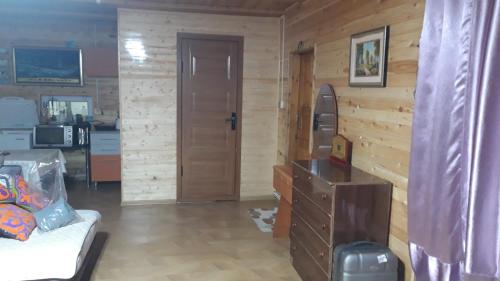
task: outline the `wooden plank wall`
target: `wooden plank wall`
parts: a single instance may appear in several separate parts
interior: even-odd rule
[[[117,47],[116,22],[110,21],[100,21],[96,22],[89,19],[83,19],[63,17],[52,17],[17,14],[0,14],[0,48],[6,50],[9,65],[8,69],[12,69],[11,51],[14,46],[59,47],[65,47],[67,42],[72,41],[80,48],[95,47]],[[95,120],[113,121],[118,111],[118,78],[94,78],[84,77],[84,87],[23,86],[13,85],[13,78],[11,74],[11,81],[6,85],[0,85],[0,96],[20,96],[34,100],[38,103],[42,95],[81,95],[93,97],[95,108]]]
[[[241,186],[241,195],[243,199],[270,195],[272,191],[272,166],[276,162],[277,140],[277,105],[279,57],[279,18],[249,17],[120,9],[118,18],[120,67],[120,99],[122,123],[122,200],[125,204],[146,201],[168,201],[176,198],[176,117],[177,108],[176,99],[177,92],[176,85],[176,36],[178,32],[202,33],[244,36],[243,110]]]
[[[339,132],[354,142],[353,155],[353,164],[369,172],[394,182],[390,242],[390,247],[406,264],[406,280],[412,280],[407,243],[407,187],[413,104],[414,100],[413,94],[416,80],[418,44],[422,26],[424,7],[424,0],[385,0],[381,1],[365,0],[308,0],[287,10],[285,21],[285,55],[296,49],[301,40],[305,48],[314,47],[316,56],[314,69],[316,90],[323,83],[331,83],[334,87],[338,98],[339,114]],[[349,88],[348,80],[350,35],[378,27],[390,24],[391,30],[389,47],[388,84],[387,88]],[[279,140],[278,159],[284,163],[287,152],[288,140],[288,107],[279,111]],[[285,93],[289,93],[289,54],[283,58],[285,66],[284,76]]]
[[[65,47],[67,41],[74,41],[78,48],[96,47],[117,48],[116,21],[97,21],[85,18],[71,17],[56,17],[36,15],[29,13],[5,13],[0,10],[0,60],[7,61],[7,70],[9,74],[9,81],[5,84],[0,84],[0,97],[11,96],[17,96],[35,100],[39,104],[42,95],[75,95],[92,96],[94,103],[94,116],[96,120],[113,123],[119,109],[118,98],[118,78],[94,78],[84,77],[84,87],[26,86],[13,85],[12,64],[12,48],[16,46],[59,47]],[[67,167],[69,175],[81,177],[85,174],[85,160],[83,152],[77,151],[64,153],[67,160]]]

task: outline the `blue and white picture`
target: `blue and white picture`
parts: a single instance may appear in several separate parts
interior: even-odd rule
[[[81,59],[81,51],[78,49],[66,49],[24,48],[14,48],[14,60],[15,82],[18,84],[40,84],[63,85],[82,85]]]

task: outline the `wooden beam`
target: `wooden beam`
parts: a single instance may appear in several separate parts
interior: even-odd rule
[[[278,17],[284,14],[286,9],[280,10],[281,11],[276,10],[257,8],[244,8],[225,5],[212,5],[212,6],[200,4],[191,4],[175,3],[144,1],[131,0],[127,1],[123,0],[100,0],[101,4],[106,4],[115,6],[118,8],[139,9],[152,10],[173,11],[182,12],[207,13],[216,14],[224,14],[248,16]],[[95,3],[96,0],[70,0],[74,2],[87,3]],[[287,1],[292,4],[292,1]],[[284,2],[283,0],[278,0]]]
[[[109,5],[99,5],[81,2],[65,1],[57,1],[59,0],[47,1],[21,0],[3,0],[2,6],[0,8],[0,15],[5,16],[12,16],[16,17],[20,15],[34,17],[50,17],[69,18],[77,20],[85,19],[87,20],[108,21],[112,21],[116,22],[117,14],[116,7]]]
[[[47,10],[26,9],[18,8],[2,8],[0,11],[0,15],[4,16],[17,16],[21,15],[33,17],[50,17],[67,18],[84,20],[103,21],[109,22],[110,21],[116,22],[117,17],[116,12],[112,13],[105,14],[101,14],[88,12],[73,12],[69,11]]]
[[[183,3],[179,1],[166,0],[160,1],[132,0],[39,0],[3,0],[0,10],[0,14],[5,14],[9,13],[20,14],[58,16],[78,17],[89,18],[100,20],[116,20],[116,8],[168,11],[204,13],[249,16],[278,17],[282,15],[293,6],[305,0],[268,0],[264,1],[250,0],[235,1],[233,0],[200,2]]]

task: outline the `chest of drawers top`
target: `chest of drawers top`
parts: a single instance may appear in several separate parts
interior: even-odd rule
[[[332,186],[337,185],[371,185],[378,184],[382,185],[386,184],[389,185],[391,183],[378,177],[365,172],[353,166],[345,166],[333,163],[327,159],[314,159],[312,160],[300,160],[294,161],[294,171],[299,173],[294,174],[294,178],[300,177],[302,173],[309,177],[313,177],[323,182],[324,184]],[[312,181],[312,179],[306,178]]]

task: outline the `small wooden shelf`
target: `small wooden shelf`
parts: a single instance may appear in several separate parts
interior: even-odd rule
[[[91,180],[95,185],[99,182],[108,182],[121,181],[121,166],[120,143],[120,136],[119,131],[93,131],[91,133],[90,152]]]
[[[291,217],[292,191],[292,167],[287,165],[277,165],[273,167],[274,176],[273,179],[273,186],[281,195],[278,211],[276,218],[275,224],[273,230],[273,238],[286,238],[289,236]]]

